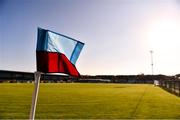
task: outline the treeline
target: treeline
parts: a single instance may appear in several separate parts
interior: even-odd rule
[[[81,77],[80,78],[76,78],[65,75],[51,74],[42,74],[41,77],[41,82],[57,82],[55,83],[64,82],[97,82],[114,83],[153,83],[155,79],[156,80],[179,80],[180,74],[179,74],[175,76],[157,75],[146,75],[142,74],[136,75],[97,75],[93,76],[89,75],[81,75]],[[29,72],[11,71],[0,70],[0,82],[33,82],[34,80],[34,73]]]
[[[96,80],[100,79],[99,80],[103,79],[105,80],[109,80],[113,83],[153,83],[155,79],[156,80],[173,80],[177,78],[176,76],[172,76],[160,75],[147,75],[142,74],[138,75],[98,75],[94,76],[84,75],[80,77],[82,78],[78,79],[79,81],[84,80],[90,80],[88,81],[93,80],[91,81]]]

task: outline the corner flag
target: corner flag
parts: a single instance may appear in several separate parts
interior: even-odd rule
[[[84,45],[84,43],[74,39],[61,34],[53,32],[54,31],[47,30],[40,28],[38,28],[38,35],[37,42],[36,55],[37,67],[37,71],[43,72],[46,73],[63,73],[68,74],[72,76],[79,77],[80,75],[75,66],[75,64],[77,60]]]
[[[30,116],[29,115],[30,120],[34,120],[35,116],[36,106],[38,97],[39,85],[41,76],[41,72],[48,73],[63,73],[68,74],[72,76],[79,77],[80,75],[75,66],[75,64],[77,60],[84,45],[85,44],[81,42],[74,39],[58,33],[52,32],[54,31],[47,30],[40,28],[38,28],[38,34],[37,43],[36,54],[37,68],[37,72],[34,73],[35,77],[35,86],[32,98],[32,103],[31,107]]]

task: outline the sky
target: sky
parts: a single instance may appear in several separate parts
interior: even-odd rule
[[[37,31],[37,27],[48,29],[71,37],[86,43],[76,63],[76,66],[80,73],[84,75],[122,75],[151,74],[151,61],[150,50],[153,50],[154,74],[159,74],[174,75],[180,73],[180,1],[176,0],[0,0],[0,70],[10,70],[32,72],[36,71],[36,53]]]

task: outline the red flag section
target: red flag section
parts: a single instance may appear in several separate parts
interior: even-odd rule
[[[72,76],[79,77],[80,75],[76,68],[68,59],[64,54],[55,52],[50,52],[40,51],[36,51],[37,65],[37,70],[45,73],[63,73],[70,74]]]

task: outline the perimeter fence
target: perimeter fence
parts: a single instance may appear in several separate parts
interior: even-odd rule
[[[164,89],[167,90],[167,91],[172,93],[180,97],[180,81],[178,80],[163,80],[159,81],[159,86]]]

